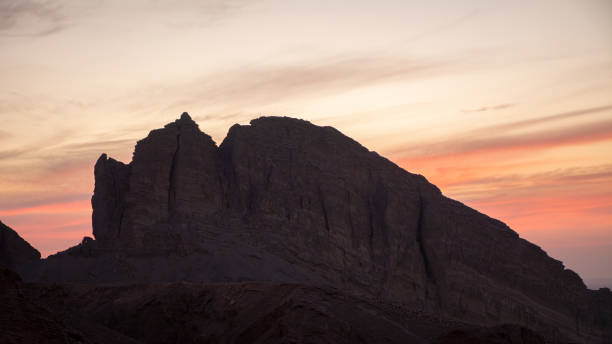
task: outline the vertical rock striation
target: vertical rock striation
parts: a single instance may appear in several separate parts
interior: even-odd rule
[[[161,129],[151,131],[148,137],[137,143],[132,162],[128,166],[102,155],[96,164],[95,171],[96,185],[92,199],[93,217],[93,233],[96,239],[104,245],[111,246],[119,243],[129,247],[141,247],[149,235],[157,232],[160,226],[165,229],[187,223],[197,223],[211,221],[210,216],[218,210],[221,200],[221,187],[216,164],[217,147],[210,137],[199,130],[197,124],[184,112],[181,118]]]

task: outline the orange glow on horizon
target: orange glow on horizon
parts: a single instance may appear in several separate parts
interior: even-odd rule
[[[0,217],[10,217],[19,215],[30,214],[42,215],[47,214],[61,214],[70,213],[91,212],[91,204],[89,200],[83,200],[81,201],[77,201],[61,203],[52,203],[29,207],[0,210]]]
[[[612,128],[607,128],[601,132],[587,137],[577,138],[567,138],[560,140],[543,142],[528,144],[515,143],[511,145],[499,147],[480,147],[461,152],[449,153],[434,153],[430,155],[424,154],[411,157],[398,158],[398,164],[409,171],[417,166],[422,166],[433,167],[441,163],[460,162],[468,159],[472,159],[481,162],[488,162],[490,158],[499,161],[501,157],[505,158],[509,155],[515,157],[520,155],[533,154],[534,151],[552,149],[562,146],[587,144],[595,142],[608,141],[612,140]]]

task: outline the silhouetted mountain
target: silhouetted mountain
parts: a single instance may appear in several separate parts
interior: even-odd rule
[[[0,221],[0,267],[15,268],[19,266],[39,260],[41,256],[39,252],[23,239],[13,230]]]
[[[422,176],[409,173],[335,130],[292,118],[264,117],[252,121],[248,126],[234,125],[218,148],[185,112],[180,119],[152,132],[137,143],[132,162],[126,165],[103,154],[95,165],[95,190],[92,198],[94,239],[85,238],[81,244],[43,260],[37,267],[24,267],[19,270],[25,280],[41,282],[122,283],[180,282],[223,283],[222,293],[233,293],[230,282],[265,282],[282,289],[288,283],[310,295],[332,290],[339,299],[354,298],[340,315],[334,313],[340,299],[328,300],[320,295],[315,297],[324,315],[364,329],[359,336],[374,330],[362,323],[360,310],[349,308],[366,300],[455,321],[486,327],[509,323],[531,328],[553,342],[568,339],[592,343],[609,341],[612,336],[612,295],[608,290],[588,291],[579,276],[536,246],[524,240],[504,224],[446,197]],[[291,313],[285,307],[260,326],[276,328],[280,322],[289,324],[309,318],[308,312]],[[408,325],[401,325],[398,333],[374,309],[367,311],[390,337],[397,333],[424,337]],[[281,307],[284,301],[277,299],[271,303]],[[337,331],[338,339],[350,332]],[[136,303],[128,314],[141,307]],[[344,318],[353,313],[357,318]]]

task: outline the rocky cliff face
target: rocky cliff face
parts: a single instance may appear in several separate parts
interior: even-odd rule
[[[132,162],[127,165],[102,155],[95,166],[96,185],[92,200],[94,240],[87,240],[78,246],[48,259],[36,270],[22,272],[30,280],[97,282],[172,281],[186,280],[204,282],[253,281],[293,282],[337,288],[351,293],[399,303],[413,308],[481,324],[518,323],[537,330],[550,338],[570,338],[594,342],[610,339],[612,316],[593,310],[594,299],[578,276],[536,246],[522,239],[504,224],[446,197],[422,176],[409,173],[330,127],[320,127],[292,118],[265,117],[254,120],[247,126],[234,125],[219,148],[185,112],[178,120],[152,132],[137,144]],[[612,296],[602,291],[597,297],[607,298]]]
[[[13,268],[27,264],[37,262],[41,257],[40,253],[27,242],[20,237],[15,231],[0,221],[0,267]]]

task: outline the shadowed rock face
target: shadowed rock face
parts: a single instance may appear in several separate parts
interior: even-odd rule
[[[30,285],[24,284],[17,274],[7,269],[0,268],[0,343],[12,344],[31,343],[83,344],[106,343],[129,344],[138,344],[139,342],[112,330],[75,312],[74,310],[56,306],[51,300],[61,303],[67,297],[70,290],[63,290],[62,295],[52,295],[41,301],[39,297],[34,297],[30,295],[39,295],[37,288]],[[57,285],[54,289],[60,289]]]
[[[1,222],[0,223],[0,267],[15,268],[22,265],[38,261],[40,258],[40,253],[27,242],[20,237],[16,232]]]
[[[91,201],[93,209],[97,209],[92,213],[92,219],[93,235],[100,241],[111,243],[119,237],[125,208],[125,196],[129,188],[129,180],[130,166],[122,163],[111,158],[108,158],[106,154],[102,154],[95,165],[94,171],[96,186],[96,191],[93,196]]]
[[[581,279],[538,247],[522,239],[504,224],[446,197],[422,176],[409,173],[330,127],[320,127],[292,118],[264,117],[254,120],[248,126],[234,125],[219,148],[185,112],[178,120],[152,132],[137,144],[132,162],[126,165],[102,155],[95,166],[96,186],[92,200],[94,240],[90,240],[44,261],[38,268],[20,271],[26,279],[39,281],[118,282],[182,281],[210,282],[261,281],[299,283],[337,288],[353,294],[389,300],[421,310],[485,325],[516,323],[535,329],[549,338],[569,338],[597,342],[610,337],[612,316],[594,308],[595,298],[612,298],[606,291],[589,293]]]

